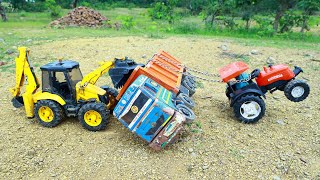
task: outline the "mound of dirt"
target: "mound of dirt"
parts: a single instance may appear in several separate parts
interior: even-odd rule
[[[92,9],[85,7],[79,6],[81,7],[76,8],[71,11],[65,16],[56,20],[51,22],[49,25],[54,27],[65,26],[80,26],[95,27],[99,27],[103,25],[105,21],[108,21],[108,19],[100,13]]]

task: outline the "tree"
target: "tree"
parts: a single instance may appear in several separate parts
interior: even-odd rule
[[[79,0],[73,0],[72,4],[72,8],[76,8],[78,3],[79,3]]]
[[[277,32],[279,27],[279,24],[280,20],[288,9],[295,7],[295,6],[297,2],[297,0],[276,0],[276,5],[277,3],[278,7],[276,11],[275,17],[273,25],[274,31]]]
[[[308,30],[310,29],[308,25],[308,21],[309,21],[311,15],[312,15],[316,12],[320,10],[320,0],[301,0],[298,4],[298,8],[302,9],[303,11],[303,18],[302,16],[303,21],[302,23],[300,32],[304,33],[304,30]]]
[[[250,21],[257,12],[257,0],[236,0],[236,7],[239,11],[240,9],[240,14],[242,18],[246,23],[246,29],[249,29],[250,25]]]
[[[3,21],[7,21],[7,17],[6,14],[5,9],[2,5],[2,0],[0,0],[0,14],[1,16]]]

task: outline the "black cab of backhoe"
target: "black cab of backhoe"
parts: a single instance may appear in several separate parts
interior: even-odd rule
[[[67,101],[68,102],[74,102],[76,98],[76,84],[80,81],[81,81],[83,77],[79,67],[79,63],[74,61],[68,60],[64,60],[66,61],[52,62],[40,67],[40,68],[42,72],[42,91],[47,92],[49,92],[53,94],[57,94]]]

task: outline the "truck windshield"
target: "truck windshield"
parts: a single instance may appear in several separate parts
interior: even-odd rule
[[[77,68],[73,68],[72,71],[71,70],[68,74],[70,79],[71,86],[74,92],[75,90],[76,84],[83,79],[82,73],[81,72],[78,66]]]

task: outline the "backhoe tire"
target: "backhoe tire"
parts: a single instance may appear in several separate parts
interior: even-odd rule
[[[36,118],[38,121],[42,126],[51,128],[56,126],[64,119],[65,115],[62,108],[57,102],[50,100],[39,100],[35,105],[35,114]]]
[[[233,108],[235,116],[242,122],[245,123],[254,123],[261,119],[264,116],[266,107],[264,101],[258,96],[250,94],[240,97],[235,103],[234,102]]]
[[[112,88],[107,86],[102,86],[101,88],[105,90],[106,91],[106,95],[104,95],[104,101],[101,102],[103,102],[107,105],[108,111],[109,109],[112,114],[113,109],[114,109],[118,102],[116,98],[117,97],[119,93],[118,93],[117,89]]]
[[[97,131],[105,129],[107,125],[110,112],[105,104],[101,103],[97,103],[93,102],[94,103],[89,103],[82,106],[79,111],[78,114],[78,118],[82,126],[87,129],[91,131]]]
[[[308,84],[305,82],[301,80],[292,80],[285,86],[284,91],[284,93],[287,98],[291,101],[295,102],[299,102],[305,100],[308,96],[310,92],[310,88]]]

